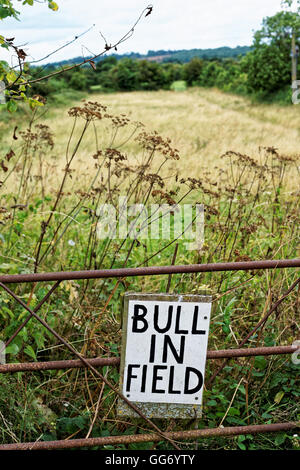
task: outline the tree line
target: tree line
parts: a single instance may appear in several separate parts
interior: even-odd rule
[[[255,33],[253,46],[249,52],[238,57],[213,58],[209,59],[194,57],[187,63],[166,59],[162,62],[157,62],[147,59],[142,59],[130,56],[121,58],[114,56],[109,56],[95,63],[87,64],[80,69],[67,71],[63,74],[48,80],[35,83],[30,92],[35,95],[48,96],[69,89],[92,92],[134,91],[138,90],[149,91],[172,88],[173,83],[182,82],[187,86],[217,87],[225,91],[254,96],[260,99],[291,102],[291,35],[294,34],[298,44],[300,40],[300,33],[299,14],[282,11],[272,17],[268,17],[263,20],[262,28]],[[30,73],[33,78],[48,74],[57,69],[57,65],[50,65],[45,68],[39,67],[32,68]]]

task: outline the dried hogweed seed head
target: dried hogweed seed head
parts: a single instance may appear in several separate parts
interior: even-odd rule
[[[170,138],[164,139],[155,131],[152,133],[148,133],[144,131],[137,136],[135,140],[139,142],[142,148],[151,152],[155,151],[159,152],[163,155],[168,159],[179,160],[179,155],[177,149],[173,149],[170,145],[171,141]]]
[[[101,120],[105,118],[111,118],[112,116],[106,113],[107,107],[97,102],[93,102],[89,101],[87,103],[84,99],[82,104],[84,105],[70,108],[68,112],[69,116],[74,117],[80,117],[87,121],[97,120]]]

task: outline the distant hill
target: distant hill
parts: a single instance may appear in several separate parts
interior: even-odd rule
[[[247,54],[251,49],[251,47],[245,46],[238,46],[234,48],[226,47],[221,47],[213,49],[195,49],[187,50],[165,51],[149,51],[147,56],[142,57],[149,60],[154,60],[156,57],[158,61],[167,62],[179,62],[184,63],[189,62],[192,58],[196,57],[206,59],[216,59],[237,58],[238,56]]]
[[[195,57],[202,58],[208,60],[218,59],[235,58],[247,54],[252,48],[248,46],[238,46],[234,48],[226,47],[221,47],[213,49],[201,49],[179,50],[161,50],[155,51],[149,50],[147,54],[143,55],[139,53],[117,54],[109,54],[118,60],[125,58],[129,58],[139,60],[146,60],[158,62],[173,62],[184,63],[188,62]],[[75,63],[82,61],[82,57],[75,57],[75,58],[68,60],[57,62],[49,63],[48,66],[61,66]],[[96,62],[108,57],[108,54],[97,59]]]

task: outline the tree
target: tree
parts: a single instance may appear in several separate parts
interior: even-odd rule
[[[283,8],[289,9],[291,10],[295,3],[295,11],[299,13],[300,11],[300,0],[282,0],[282,4]]]
[[[244,63],[247,71],[247,83],[248,91],[260,92],[264,94],[270,94],[279,90],[290,83],[290,56],[288,50],[283,50],[277,47],[272,47],[266,44],[262,44],[246,56]]]
[[[188,85],[191,86],[198,83],[199,82],[202,71],[204,65],[203,60],[200,59],[196,57],[189,62],[184,66],[184,74],[183,76]]]
[[[116,57],[112,56],[109,56],[104,59],[97,62],[96,67],[96,71],[100,73],[109,71],[112,67],[117,65],[117,61]]]
[[[249,91],[261,92],[267,94],[278,91],[290,83],[291,75],[291,53],[292,35],[294,34],[296,39],[300,41],[300,23],[299,10],[295,11],[282,11],[271,17],[264,18],[261,29],[254,34],[253,50],[246,56],[243,62],[248,75],[247,84]],[[291,4],[290,0],[286,0],[283,4]]]
[[[87,87],[87,78],[83,70],[78,70],[80,71],[75,71],[72,75],[72,76],[69,82],[69,86],[74,89],[77,90],[85,90]]]
[[[119,62],[111,71],[112,80],[114,84],[115,88],[121,91],[131,91],[137,89],[138,79],[138,66],[137,62],[129,58],[125,58],[119,61]]]
[[[199,79],[199,84],[206,87],[212,87],[217,85],[217,80],[219,75],[222,74],[223,70],[222,63],[217,61],[209,61],[204,66]]]
[[[168,63],[163,63],[163,65],[162,65],[165,75],[165,77],[166,85],[170,86],[173,82],[178,81],[180,81],[184,79],[183,70],[183,66],[180,64],[170,62]]]
[[[138,61],[138,77],[139,87],[143,90],[157,90],[161,88],[165,85],[166,79],[164,74],[163,69],[158,63],[145,60]]]

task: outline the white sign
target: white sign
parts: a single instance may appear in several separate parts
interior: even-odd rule
[[[122,388],[122,392],[130,401],[138,403],[167,403],[187,405],[201,405],[204,379],[211,306],[210,298],[193,295],[177,295],[133,294],[128,301],[128,306],[125,345],[125,355]]]

